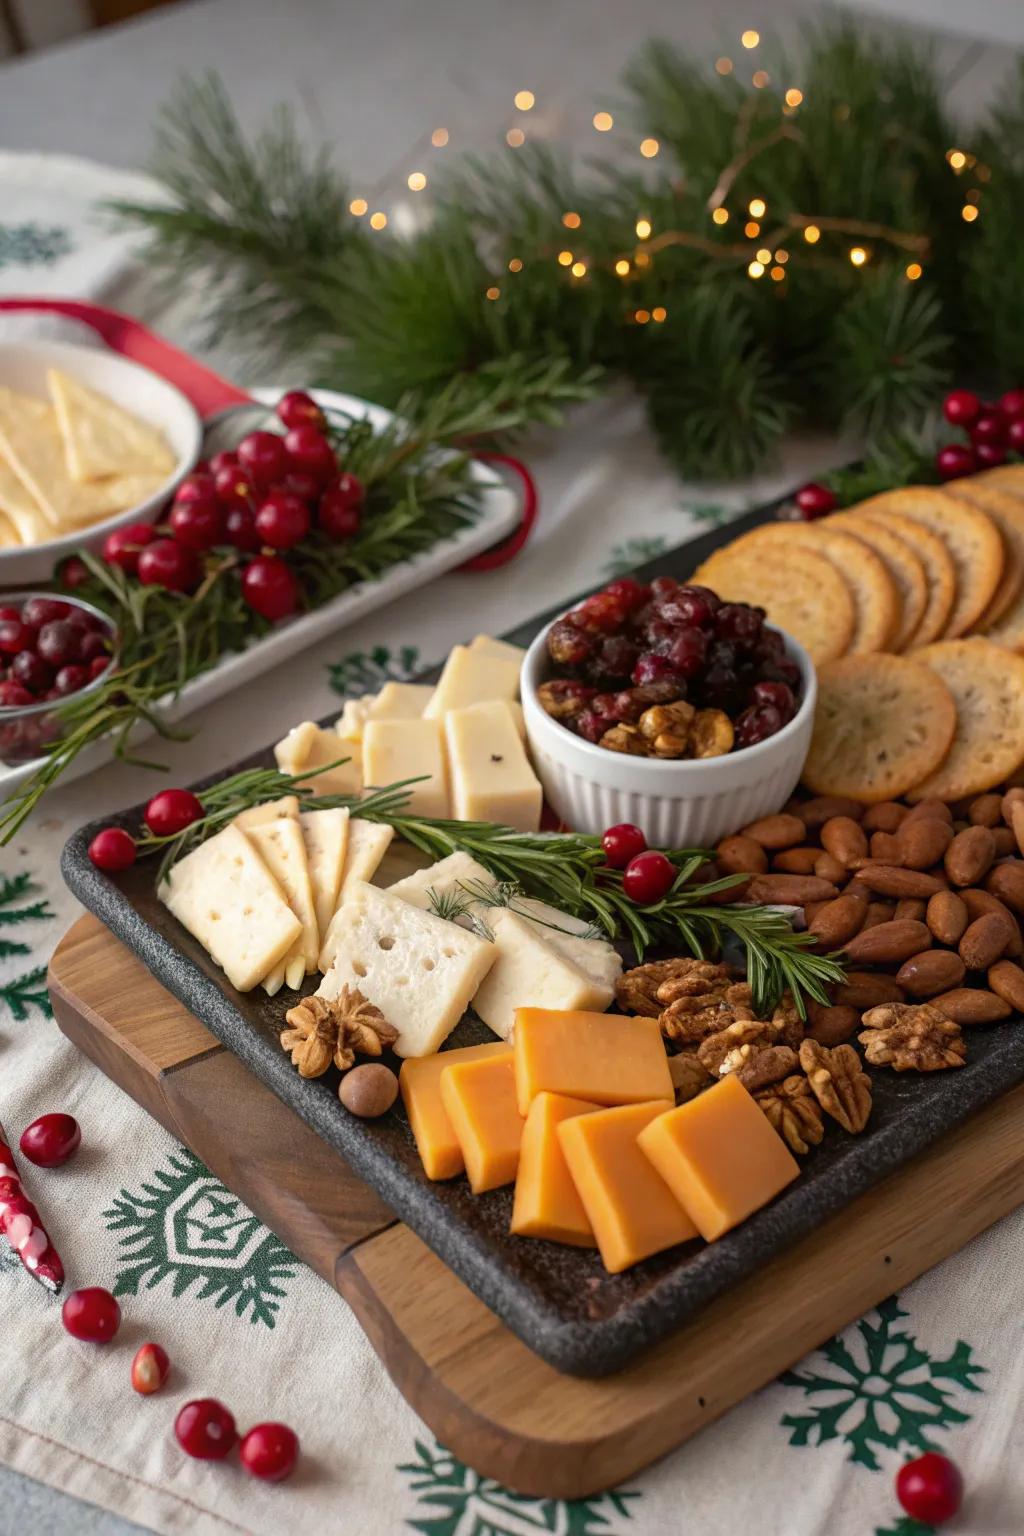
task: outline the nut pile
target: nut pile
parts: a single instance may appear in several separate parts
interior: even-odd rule
[[[282,1048],[289,1052],[301,1078],[322,1077],[332,1064],[343,1074],[337,1093],[346,1109],[361,1118],[375,1118],[385,1113],[394,1103],[398,1089],[396,1075],[383,1063],[373,1062],[356,1065],[356,1054],[377,1057],[397,1040],[398,1032],[359,991],[343,986],[336,1000],[328,1000],[312,994],[285,1013],[286,1028],[279,1037]]]

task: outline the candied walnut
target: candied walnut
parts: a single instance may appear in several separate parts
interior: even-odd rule
[[[729,1025],[743,1021],[739,1014],[716,999],[702,1006],[699,999],[681,998],[660,1013],[659,1022],[662,1034],[667,1041],[688,1044],[697,1044],[714,1034],[719,1033]]]
[[[693,706],[684,700],[679,699],[671,703],[655,705],[646,709],[639,718],[639,727],[643,735],[652,742],[666,733],[682,738],[685,743],[689,726],[693,720],[696,712]]]
[[[805,1155],[812,1145],[819,1145],[824,1135],[824,1122],[823,1111],[806,1077],[798,1074],[790,1076],[755,1095],[756,1101],[777,1133],[782,1137],[796,1155]]]
[[[703,1039],[698,1048],[698,1059],[717,1077],[734,1068],[722,1066],[728,1058],[737,1059],[732,1055],[742,1047],[755,1045],[762,1049],[774,1044],[769,1025],[762,1020],[736,1020]]]
[[[895,1071],[931,1071],[964,1066],[966,1047],[959,1025],[930,1003],[914,1005],[894,1003],[880,1005],[868,1010],[862,1017],[862,1024],[868,1026],[857,1037],[865,1049],[866,1060],[873,1066],[891,1065]]]
[[[801,1018],[791,993],[787,991],[774,1010],[770,1022],[776,1033],[776,1039],[797,1051],[805,1035],[805,1024]]]
[[[706,1007],[708,999],[723,997],[729,985],[729,974],[726,966],[702,960],[687,960],[677,963],[680,967],[661,981],[656,988],[655,996],[660,1004],[667,1005],[683,998],[702,999]]]
[[[639,965],[624,972],[616,985],[616,1000],[624,1011],[656,1018],[662,1011],[664,1004],[675,996],[704,994],[714,989],[714,984],[719,983],[724,988],[727,978],[726,967],[683,956]],[[662,997],[661,988],[670,984],[674,989],[670,997]]]
[[[834,1118],[849,1133],[856,1134],[863,1130],[871,1111],[872,1100],[870,1079],[862,1068],[860,1058],[852,1046],[845,1044],[829,1049],[810,1039],[805,1039],[800,1046],[799,1062],[806,1074],[812,1092],[824,1111]]]
[[[669,1059],[669,1070],[675,1092],[675,1103],[680,1104],[694,1098],[712,1084],[714,1079],[695,1053],[683,1052]]]
[[[541,684],[537,690],[538,699],[543,709],[553,718],[560,720],[572,719],[583,710],[595,690],[581,683],[568,679],[556,679]]]
[[[734,741],[734,730],[731,720],[724,712],[714,709],[705,709],[697,712],[690,726],[689,739],[689,751],[694,758],[708,758],[726,754],[731,751]]]
[[[733,1072],[745,1088],[753,1093],[792,1074],[799,1065],[797,1053],[788,1046],[772,1045],[762,1048],[755,1044],[746,1044],[726,1058],[719,1070],[719,1077]]]
[[[601,736],[599,745],[609,750],[629,755],[649,756],[648,744],[636,727],[620,723],[612,727]]]

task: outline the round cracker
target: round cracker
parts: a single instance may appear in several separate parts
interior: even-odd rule
[[[854,604],[847,584],[825,557],[799,545],[776,546],[768,541],[744,537],[716,551],[697,571],[691,580],[709,587],[723,599],[763,607],[769,621],[799,640],[816,664],[843,655],[854,629]]]
[[[975,625],[978,630],[987,631],[1000,620],[1019,596],[1024,585],[1024,501],[1009,492],[990,485],[976,484],[971,476],[949,483],[947,493],[981,508],[996,524],[1003,541],[1004,563],[1002,575],[992,599]]]
[[[967,632],[977,621],[993,597],[1001,577],[1004,557],[1002,540],[996,525],[979,507],[971,506],[936,487],[912,486],[881,494],[860,505],[859,511],[874,515],[896,512],[929,529],[944,541],[955,569],[957,590],[943,638],[956,638]],[[920,636],[915,643],[923,643]]]
[[[901,652],[916,631],[928,605],[928,591],[925,568],[913,549],[881,521],[863,518],[853,511],[829,518],[823,527],[841,520],[842,529],[871,549],[886,569],[897,593],[897,621],[890,635],[888,649]],[[952,597],[952,571],[950,566],[950,602]]]
[[[803,781],[814,794],[846,796],[869,803],[897,798],[939,767],[949,749],[956,726],[956,707],[951,693],[936,672],[917,659],[881,654],[845,657],[818,669],[818,703],[811,744],[803,772]]]
[[[945,542],[929,528],[899,513],[891,512],[872,518],[903,541],[921,561],[926,573],[926,608],[921,620],[907,643],[907,650],[934,641],[944,633],[956,596],[957,585],[954,564]]]
[[[983,484],[1012,494],[1024,496],[1024,464],[1017,463],[994,467],[969,476],[972,484]]]
[[[1003,782],[1024,760],[1024,659],[981,636],[963,640],[940,642],[915,652],[915,659],[926,664],[943,681],[955,700],[957,715],[956,731],[947,757],[937,769],[917,784],[907,796],[912,800],[932,797],[953,801],[979,794]]]

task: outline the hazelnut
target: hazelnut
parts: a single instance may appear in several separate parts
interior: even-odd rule
[[[342,1077],[339,1087],[339,1100],[349,1112],[361,1118],[376,1118],[387,1112],[395,1102],[398,1092],[398,1081],[396,1075],[385,1065],[378,1063],[365,1063],[353,1068]]]

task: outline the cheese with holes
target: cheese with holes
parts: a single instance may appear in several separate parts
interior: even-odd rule
[[[474,1011],[497,1034],[506,1040],[511,1040],[517,1010],[526,1008],[595,1010],[607,1007],[612,999],[612,988],[600,983],[558,952],[532,923],[506,907],[488,908],[481,915],[494,937],[497,959],[473,1000]]]
[[[289,906],[282,891],[244,832],[230,825],[174,864],[158,893],[172,913],[209,953],[239,991],[250,990],[282,959],[302,932],[302,925]]]
[[[264,979],[264,987],[273,996],[284,983],[293,990],[299,987],[305,975],[317,969],[319,934],[304,839],[300,823],[289,818],[280,818],[249,828],[245,833],[280,886],[289,904],[302,926],[301,933],[290,950]]]
[[[550,1091],[610,1106],[660,1099],[675,1100],[664,1043],[657,1019],[579,1011],[557,1011],[550,1008],[519,1006],[515,1021],[515,1056],[520,1110],[525,1114],[537,1093]]]
[[[640,1135],[639,1146],[688,1213],[701,1235],[708,1241],[716,1239],[770,1201],[799,1174],[799,1165],[752,1097],[734,1074],[729,1074],[711,1088],[653,1122]]]
[[[416,719],[422,717],[425,708],[434,691],[433,685],[389,681],[371,701],[366,716],[367,720],[382,719]]]
[[[325,937],[339,900],[348,840],[350,814],[346,807],[302,812],[299,818],[305,845],[319,936]]]
[[[459,820],[493,821],[525,832],[536,831],[540,824],[543,790],[530,764],[508,704],[496,700],[452,710],[444,716],[453,814]]]
[[[282,772],[303,777],[316,794],[341,794],[360,793],[362,786],[358,754],[354,754],[352,743],[344,740],[333,731],[323,729],[313,722],[306,721],[293,728],[274,748],[276,761]]]
[[[481,650],[474,651],[463,645],[456,645],[450,653],[438,683],[424,711],[427,718],[441,718],[451,710],[486,701],[510,701],[516,698],[518,690],[520,662],[516,659],[493,655]]]
[[[638,1137],[672,1106],[671,1099],[610,1108],[569,1118],[559,1124],[557,1133],[573,1182],[590,1221],[605,1268],[611,1273],[619,1273],[647,1257],[698,1236],[696,1227],[669,1187],[638,1146]]]
[[[450,1065],[508,1051],[502,1042],[496,1042],[444,1051],[427,1056],[404,1060],[399,1075],[399,1087],[406,1112],[426,1176],[432,1180],[443,1180],[461,1173],[465,1166],[460,1145],[442,1102],[440,1085],[442,1071]]]
[[[380,719],[369,718],[364,728],[362,747],[362,777],[366,787],[382,787],[409,779],[420,780],[408,786],[410,814],[445,819],[450,813],[442,724],[436,720],[397,718]]]
[[[299,802],[297,796],[287,796],[250,807],[233,818],[233,825],[244,831],[280,819],[298,820],[299,814]]]
[[[510,1184],[516,1178],[524,1121],[517,1110],[514,1070],[511,1049],[483,1058],[446,1065],[440,1080],[442,1102],[460,1145],[470,1186],[475,1195]]]
[[[460,1020],[496,956],[495,946],[453,924],[412,906],[388,892],[364,883],[356,885],[331,923],[338,936],[333,962],[319,989],[318,995],[336,999],[344,985],[359,990],[400,1033],[394,1049],[401,1056],[419,1056],[437,1051]]]
[[[513,662],[520,667],[526,654],[525,649],[485,634],[477,634],[467,647],[471,653],[482,654]]]
[[[339,915],[349,896],[375,873],[394,836],[393,828],[354,817],[349,822],[346,852],[337,907],[325,934],[322,938],[319,959],[319,968],[323,973],[330,969],[343,925]]]
[[[568,1168],[558,1135],[558,1126],[567,1119],[597,1110],[600,1106],[557,1094],[542,1093],[533,1100],[523,1129],[510,1230],[515,1235],[541,1238],[576,1246],[594,1247],[593,1229]]]
[[[458,851],[431,865],[417,871],[387,887],[389,893],[423,909],[433,910],[431,896],[438,900],[450,897],[472,901],[473,891],[482,886],[492,889],[497,882],[484,866],[463,851]],[[465,926],[470,926],[464,918],[458,920]],[[481,914],[486,922],[486,913],[481,907]]]

